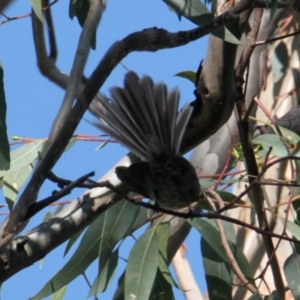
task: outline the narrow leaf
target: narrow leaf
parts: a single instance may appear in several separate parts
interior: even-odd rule
[[[99,244],[101,237],[99,234],[99,228],[101,228],[103,224],[103,220],[102,215],[92,223],[86,231],[82,239],[80,244],[73,255],[63,268],[47,282],[43,288],[33,297],[30,299],[35,300],[44,298],[59,290],[84,272],[89,265],[98,257]]]
[[[198,219],[193,220],[188,220],[187,222],[197,229],[201,233],[202,237],[218,255],[225,263],[229,262],[227,257],[222,246],[219,231],[215,228],[206,220]],[[228,240],[228,243],[242,271],[246,277],[250,280],[253,278],[252,271],[248,262],[245,256],[241,250],[237,245],[233,243]]]
[[[64,295],[65,295],[66,292],[67,286],[62,287],[61,289],[54,293],[50,300],[62,300]]]
[[[64,256],[66,256],[69,251],[80,236],[83,233],[84,229],[80,231],[73,235],[72,236],[69,240],[66,247],[64,252]]]
[[[100,270],[106,263],[108,259],[111,255],[113,250],[116,245],[125,235],[132,225],[139,213],[140,207],[131,203],[127,201],[121,201],[112,208],[106,211],[103,215],[103,227],[99,228],[99,232],[102,237],[100,244],[99,250],[100,264]]]
[[[254,139],[253,138],[253,143],[256,144],[260,144],[263,148],[265,151],[269,151],[270,147],[272,147],[271,155],[274,155],[279,157],[283,157],[287,156],[287,151],[283,144],[278,135],[272,134],[265,134],[260,136],[259,136]]]
[[[205,275],[208,289],[209,299],[213,299],[217,300],[228,299],[228,300],[232,299],[232,286],[231,284],[233,281],[232,275],[230,271],[230,267],[228,265],[218,254],[205,239],[201,239],[201,250],[203,258],[203,263],[205,271]]]
[[[300,255],[296,253],[292,253],[287,259],[284,264],[284,271],[288,286],[291,292],[294,297],[294,299],[300,299],[300,280],[299,282],[300,274]]]
[[[155,227],[148,230],[138,239],[133,247],[129,256],[126,270],[125,275],[125,300],[140,299],[148,299],[150,294],[157,271],[158,261],[158,257],[159,241],[157,236],[155,232]]]
[[[35,14],[42,23],[43,23],[42,5],[42,0],[30,0],[30,3]]]
[[[8,170],[10,166],[10,151],[8,139],[7,135],[6,118],[6,107],[7,109],[6,103],[4,85],[4,73],[1,62],[0,65],[0,170]]]
[[[201,1],[197,0],[163,0],[179,17],[183,16],[188,19],[192,22],[197,25],[202,25],[209,21],[213,19],[213,15],[210,12]]]
[[[162,275],[163,275],[165,279],[169,284],[174,286],[178,288],[177,284],[173,278],[168,267],[167,254],[167,247],[170,229],[170,224],[168,223],[161,223],[163,224],[159,224],[156,228],[156,233],[158,237],[159,241],[159,252],[158,265]]]
[[[111,255],[108,260],[107,260],[105,265],[101,271],[100,275],[98,274],[95,279],[89,292],[87,297],[89,297],[105,291],[109,286],[115,274],[116,269],[118,264],[119,252],[119,248],[117,248]]]
[[[151,295],[149,299],[154,300],[174,300],[175,298],[173,292],[172,286],[166,279],[163,275],[159,268],[158,268],[153,287],[151,293]]]
[[[45,144],[45,140],[36,140],[38,141],[31,142],[26,144],[11,152],[11,162],[10,169],[7,171],[0,171],[0,177],[2,177],[12,172],[27,166],[32,163],[39,157],[39,153],[41,153]]]
[[[14,204],[20,190],[21,189],[31,173],[33,168],[31,164],[11,172],[4,176],[4,194],[6,202],[7,203],[10,210],[11,210]]]
[[[212,32],[213,35],[222,39],[230,43],[239,45],[242,43],[225,27],[220,27],[222,28],[218,28]]]
[[[181,77],[187,79],[193,83],[194,85],[196,82],[196,73],[192,71],[183,71],[181,72],[180,72],[174,75],[175,76]]]

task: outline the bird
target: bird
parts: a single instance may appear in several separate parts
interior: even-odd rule
[[[169,91],[164,83],[154,84],[152,79],[145,74],[141,79],[135,72],[131,71],[125,75],[124,87],[114,87],[110,89],[111,98],[102,95],[94,100],[90,106],[89,111],[99,119],[92,124],[127,148],[141,160],[127,167],[123,166],[116,167],[115,172],[120,181],[133,192],[154,201],[155,206],[171,210],[175,210],[188,207],[199,199],[200,185],[195,169],[191,164],[180,152],[180,145],[190,117],[193,111],[193,107],[187,104],[178,112],[180,94],[177,88]]]

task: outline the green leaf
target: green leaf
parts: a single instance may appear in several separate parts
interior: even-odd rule
[[[140,299],[148,299],[150,294],[157,271],[158,262],[158,258],[159,242],[156,232],[155,233],[156,228],[151,228],[144,233],[136,242],[133,247],[129,256],[126,270],[125,275],[125,300]]]
[[[42,0],[31,0],[29,1],[35,14],[42,23],[43,23],[42,5]]]
[[[270,8],[271,12],[270,17],[270,22],[273,17],[277,9],[278,5],[278,0],[273,0],[269,1],[271,2]]]
[[[73,19],[75,15],[74,3],[78,0],[69,0],[69,15],[70,19]]]
[[[51,300],[62,300],[64,295],[65,295],[67,287],[68,286],[65,286],[63,287],[59,290],[53,294],[53,297],[52,295]]]
[[[159,252],[158,265],[161,272],[165,279],[169,284],[174,286],[178,288],[177,284],[173,278],[168,267],[167,252],[167,248],[170,229],[170,223],[160,223],[156,228],[156,233],[158,237],[159,241]]]
[[[7,171],[0,171],[0,177],[2,177],[10,173],[20,169],[31,164],[39,157],[39,152],[40,154],[43,150],[45,144],[45,140],[36,140],[38,141],[31,142],[26,144],[11,152],[11,162],[10,169]]]
[[[64,151],[66,151],[70,149],[72,146],[73,148],[73,146],[77,140],[77,136],[72,136],[67,145]]]
[[[103,220],[102,215],[92,223],[86,231],[78,247],[73,255],[63,268],[47,282],[43,288],[33,297],[30,299],[34,300],[38,300],[47,297],[53,293],[59,290],[84,272],[89,265],[98,257],[98,253],[99,245],[101,237],[99,234],[99,230],[103,225]]]
[[[212,32],[212,36],[213,35],[222,39],[230,43],[239,45],[242,43],[225,27],[221,27],[216,29]]]
[[[100,270],[102,269],[111,255],[114,248],[119,241],[125,237],[128,231],[131,227],[139,213],[140,207],[131,203],[128,201],[121,201],[112,208],[106,211],[103,215],[103,226],[99,230],[100,235],[101,233],[102,238],[100,242],[99,252],[100,262]]]
[[[172,285],[167,281],[165,276],[162,273],[160,269],[158,269],[157,272],[152,290],[149,299],[154,300],[174,300],[175,298],[173,294],[173,292]]]
[[[54,217],[56,215],[61,211],[62,211],[63,207],[64,209],[65,204],[63,203],[58,203],[57,207],[54,213],[53,212]]]
[[[258,294],[257,293],[253,294],[250,298],[247,299],[250,300],[263,300],[263,298]],[[269,300],[269,298],[265,297],[264,300]]]
[[[182,71],[184,72],[180,72],[174,75],[175,76],[176,76],[188,79],[189,80],[194,84],[196,83],[196,76],[197,76],[195,72],[191,71]]]
[[[4,85],[4,73],[1,62],[0,65],[0,170],[8,170],[10,166],[10,151],[8,139],[7,135],[6,118],[6,107],[7,109],[6,103]]]
[[[219,300],[228,299],[228,300],[232,299],[232,287],[231,283],[233,282],[233,278],[230,269],[229,264],[220,257],[213,247],[203,238],[201,240],[201,250],[203,258],[203,265],[204,265],[206,281],[209,295],[209,299]]]
[[[152,216],[153,212],[153,211],[148,209],[144,207],[140,207],[139,213],[136,218],[133,224],[132,223],[132,228],[137,228],[141,227],[147,223],[148,223],[149,218]]]
[[[32,165],[30,164],[12,172],[10,172],[6,175],[4,177],[4,194],[6,202],[7,203],[10,210],[12,209],[19,192],[28,178],[32,171]]]
[[[80,231],[73,235],[72,236],[69,240],[66,247],[64,252],[64,256],[66,256],[69,251],[74,244],[80,236],[83,233],[84,229]]]
[[[95,150],[97,151],[100,150],[106,146],[109,141],[110,140],[107,140],[105,141],[101,144],[98,146],[97,146]]]
[[[299,281],[300,275],[300,258],[299,254],[295,253],[294,253],[289,256],[285,262],[283,267],[285,275],[286,281],[287,279],[288,286],[291,292],[295,299],[299,300],[300,298],[300,279]]]
[[[52,216],[52,214],[49,210],[49,212],[47,212],[44,216],[42,220],[43,222],[47,222]]]
[[[99,232],[102,237],[100,244],[99,251],[100,264],[99,265],[99,273],[97,276],[98,280],[103,277],[102,272],[106,272],[107,265],[113,254],[113,250],[117,243],[126,236],[128,232],[138,215],[141,208],[127,201],[122,201],[113,206],[113,214],[111,209],[105,212],[103,216],[104,220],[103,225],[100,232]],[[107,289],[109,281],[104,284],[96,281],[94,289],[98,286],[97,292],[103,292],[102,288]],[[93,290],[95,294],[96,290]]]
[[[183,16],[192,22],[197,25],[202,25],[213,19],[213,14],[210,13],[210,12],[201,1],[197,0],[163,0],[178,16],[180,19],[182,15]]]
[[[272,147],[271,155],[274,155],[279,157],[283,157],[287,156],[287,151],[283,144],[278,135],[272,134],[264,134],[253,139],[253,143],[256,144],[260,144],[266,152],[269,151],[270,147]]]
[[[299,240],[300,240],[300,226],[297,224],[289,220],[287,222],[287,229],[293,236]],[[280,217],[281,220],[284,225],[285,219],[285,218]]]
[[[46,284],[32,299],[37,299],[48,296],[69,283],[84,272],[89,265],[99,256],[99,251],[103,250],[103,253],[107,255],[106,261],[109,257],[109,250],[106,254],[105,248],[101,248],[100,244],[109,249],[123,237],[133,222],[137,214],[138,207],[126,201],[120,201],[108,210],[93,222],[85,232],[78,247],[73,255],[63,268],[51,279]],[[102,238],[105,240],[101,243]],[[102,234],[108,235],[104,237]],[[114,228],[107,228],[111,226]],[[131,214],[128,213],[130,210]]]
[[[281,41],[276,46],[274,50],[272,55],[269,60],[271,65],[270,68],[272,69],[273,81],[276,85],[277,84],[281,85],[286,73],[288,66],[286,62],[289,61],[289,51],[285,42]]]
[[[109,286],[115,274],[116,269],[118,264],[119,252],[119,248],[117,248],[110,256],[105,265],[102,269],[100,275],[98,274],[95,279],[89,292],[87,297],[89,298],[89,297],[105,291]]]
[[[210,246],[216,253],[224,262],[229,263],[228,259],[222,246],[219,231],[213,226],[212,226],[208,220],[196,219],[192,220],[188,220],[187,222],[194,227],[200,232],[202,237]],[[231,249],[232,253],[234,253],[236,259],[244,275],[250,280],[253,278],[252,272],[249,264],[246,258],[240,248],[235,244],[228,240],[228,243]],[[231,239],[232,241],[232,236]]]

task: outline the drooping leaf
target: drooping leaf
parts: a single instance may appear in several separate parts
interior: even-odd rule
[[[154,284],[151,293],[151,294],[149,298],[151,300],[175,300],[175,298],[173,292],[172,285],[167,281],[165,276],[164,276],[162,272],[158,267],[156,276],[154,282]]]
[[[31,164],[39,157],[39,153],[41,153],[45,144],[45,140],[37,140],[26,144],[11,152],[11,160],[10,169],[7,171],[0,171],[0,177],[6,176],[10,173],[20,169]]]
[[[96,278],[95,279],[89,292],[87,297],[89,297],[103,292],[108,288],[114,277],[116,269],[118,264],[119,252],[119,248],[118,248],[114,251],[113,251],[109,258],[109,259],[106,260],[106,264],[105,265],[102,269],[100,274],[97,274]]]
[[[270,2],[270,12],[271,10],[270,17],[270,21],[269,21],[270,23],[272,18],[273,18],[278,6],[278,0],[271,0],[267,2]]]
[[[188,79],[190,81],[194,84],[196,83],[196,76],[197,76],[195,72],[191,71],[182,71],[184,72],[180,72],[174,75],[175,76],[176,76]]]
[[[4,194],[6,202],[10,210],[12,209],[19,192],[28,178],[31,173],[33,168],[31,164],[28,165],[23,167],[17,170],[11,172],[4,176]]]
[[[77,136],[72,136],[72,137],[69,141],[64,151],[66,151],[70,149],[72,146],[73,148],[73,146],[77,140]]]
[[[209,299],[221,300],[222,299],[228,299],[228,300],[232,299],[232,287],[231,283],[233,282],[233,277],[227,262],[222,259],[211,245],[203,238],[201,240],[201,250],[203,257],[203,265],[204,265],[206,281],[209,295]]]
[[[52,214],[49,210],[44,216],[42,220],[43,222],[47,222],[52,216]]]
[[[221,27],[216,29],[211,33],[215,36],[221,38],[221,39],[226,41],[230,43],[239,45],[242,43],[225,27]]]
[[[197,0],[163,0],[178,16],[180,18],[183,16],[188,19],[192,22],[197,25],[202,25],[213,19],[213,15],[210,12],[201,1]]]
[[[53,214],[53,215],[57,215],[61,210],[62,212],[63,207],[64,209],[65,204],[63,203],[58,203],[57,207],[54,213]]]
[[[158,259],[159,241],[156,233],[155,228],[151,228],[144,233],[136,242],[133,247],[131,251],[128,259],[127,266],[125,274],[125,300],[130,300],[134,297],[136,299],[148,299],[152,289],[153,284],[157,271],[158,263]]]
[[[107,140],[105,141],[98,146],[97,146],[95,150],[98,151],[102,149],[103,148],[108,144],[109,140]]]
[[[269,151],[270,147],[272,147],[271,155],[274,155],[279,157],[283,157],[287,156],[287,151],[283,144],[278,135],[272,134],[265,134],[255,138],[253,141],[254,144],[259,144],[264,148],[265,152]]]
[[[294,298],[294,299],[300,299],[300,280],[299,282],[300,274],[300,255],[296,253],[292,253],[286,260],[283,267],[285,275],[286,281],[287,279],[288,286]]]
[[[124,288],[125,274],[125,270],[120,277],[118,281],[118,285],[116,290],[113,296],[112,300],[124,300]]]
[[[289,59],[289,55],[286,43],[285,43],[281,41],[276,47],[274,53],[270,58],[270,60],[272,71],[273,79],[274,83],[278,84],[277,88],[280,88],[283,79],[288,66],[286,63]],[[275,89],[274,92],[275,93],[276,93]],[[275,87],[275,85],[274,84],[274,89]]]
[[[61,289],[54,293],[50,300],[62,300],[66,292],[67,286],[62,287]]]
[[[169,7],[172,10],[178,15],[179,19],[183,16],[195,24],[200,26],[212,20],[214,17],[213,15],[200,0],[163,0]],[[240,44],[240,42],[226,27],[222,27],[213,31],[212,34],[230,43],[236,44]]]
[[[35,14],[42,23],[43,23],[42,5],[42,0],[30,0],[30,3]]]
[[[35,300],[41,299],[47,297],[60,289],[69,283],[84,272],[89,265],[98,257],[99,245],[101,237],[99,233],[99,230],[103,224],[103,220],[102,215],[91,224],[84,234],[80,243],[74,254],[61,270],[53,276],[37,294],[30,299]]]
[[[293,236],[299,240],[300,240],[300,226],[297,224],[289,220],[287,222],[287,229]],[[284,224],[285,220],[284,218],[280,218]]]
[[[219,231],[213,226],[212,226],[208,220],[198,219],[188,220],[187,222],[194,227],[200,232],[202,237],[210,246],[216,253],[224,262],[229,263],[228,259],[222,246]],[[228,239],[228,243],[237,261],[240,268],[247,279],[252,280],[253,276],[250,266],[245,256],[239,247],[234,243],[229,240]]]
[[[83,233],[84,229],[80,231],[73,235],[72,236],[69,240],[66,247],[64,252],[64,256],[68,255],[67,254],[74,244],[78,239],[82,233]]]
[[[131,227],[139,213],[140,207],[131,203],[127,201],[121,201],[113,206],[113,214],[109,208],[103,215],[103,227],[99,228],[102,238],[100,242],[99,252],[100,262],[100,271],[104,266],[111,255],[114,248],[119,241],[125,236],[127,232]]]
[[[120,201],[95,220],[85,232],[78,247],[73,255],[61,270],[51,279],[45,285],[32,299],[36,300],[42,297],[46,297],[69,283],[84,272],[86,269],[99,255],[101,239],[104,238],[105,242],[102,243],[103,247],[109,247],[109,249],[113,248],[112,243],[116,244],[125,234],[133,222],[137,214],[136,210],[133,209],[137,206],[125,201]],[[125,214],[123,215],[119,214],[121,210]],[[112,228],[108,228],[108,224],[111,224]],[[108,235],[106,236],[102,236],[103,233]],[[126,212],[131,211],[131,215]],[[107,254],[108,255],[107,260],[111,256]],[[118,228],[119,232],[115,232]],[[127,224],[125,221],[127,218]],[[109,232],[110,229],[111,235]]]
[[[147,223],[148,223],[148,219],[150,218],[153,213],[153,211],[148,209],[144,207],[140,207],[139,213],[136,218],[133,224],[132,223],[132,228],[139,228]]]
[[[266,297],[263,299],[258,293],[254,293],[256,294],[251,295],[251,297],[246,300],[270,300],[270,299]]]
[[[156,228],[156,233],[158,237],[159,241],[159,252],[158,265],[162,275],[169,284],[178,288],[177,284],[173,278],[168,267],[167,252],[167,247],[170,229],[170,224],[168,223],[161,223],[163,224],[159,224]]]
[[[0,65],[0,170],[8,170],[10,167],[10,151],[8,139],[7,135],[6,118],[6,103],[4,85],[4,73],[1,62]]]

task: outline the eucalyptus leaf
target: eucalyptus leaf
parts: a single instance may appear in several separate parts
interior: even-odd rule
[[[132,249],[129,256],[126,270],[125,275],[125,300],[138,299],[148,299],[151,292],[155,277],[157,272],[158,266],[158,260],[159,240],[157,236],[155,228],[150,228],[137,240]]]
[[[174,75],[175,76],[181,77],[187,79],[193,83],[194,85],[196,82],[196,76],[197,76],[195,72],[191,71],[183,71],[181,72],[180,72]]]
[[[17,170],[10,172],[6,175],[4,177],[4,194],[6,202],[10,210],[12,209],[19,192],[29,177],[33,169],[31,164],[28,165],[23,167]]]
[[[213,14],[210,13],[210,12],[201,1],[197,0],[163,0],[178,16],[180,18],[183,16],[188,19],[192,22],[197,25],[202,25],[213,19]]]
[[[0,170],[8,170],[10,167],[10,149],[7,135],[6,118],[6,108],[7,108],[5,96],[4,83],[4,73],[1,62],[0,64]]]
[[[108,288],[114,277],[118,263],[119,253],[119,248],[118,248],[114,251],[113,251],[102,270],[101,271],[99,275],[98,273],[91,287],[87,297],[89,297],[103,292]]]
[[[103,219],[101,215],[92,223],[86,231],[81,240],[80,244],[73,255],[70,259],[61,270],[56,273],[44,286],[37,294],[29,299],[36,300],[41,299],[47,297],[60,289],[69,283],[84,272],[89,265],[98,257],[99,245],[101,238],[99,234],[99,230],[103,225]]]
[[[31,142],[24,145],[11,152],[11,160],[10,169],[7,171],[0,171],[0,177],[6,176],[10,173],[20,169],[33,163],[39,156],[39,155],[43,150],[45,144],[45,140],[38,140]]]
[[[292,253],[286,260],[283,267],[285,275],[286,281],[287,279],[288,286],[294,298],[294,299],[299,300],[300,298],[300,285],[299,281],[300,275],[300,255],[296,253]]]
[[[40,0],[29,0],[30,3],[35,14],[42,23],[43,23],[42,5],[42,1]]]

